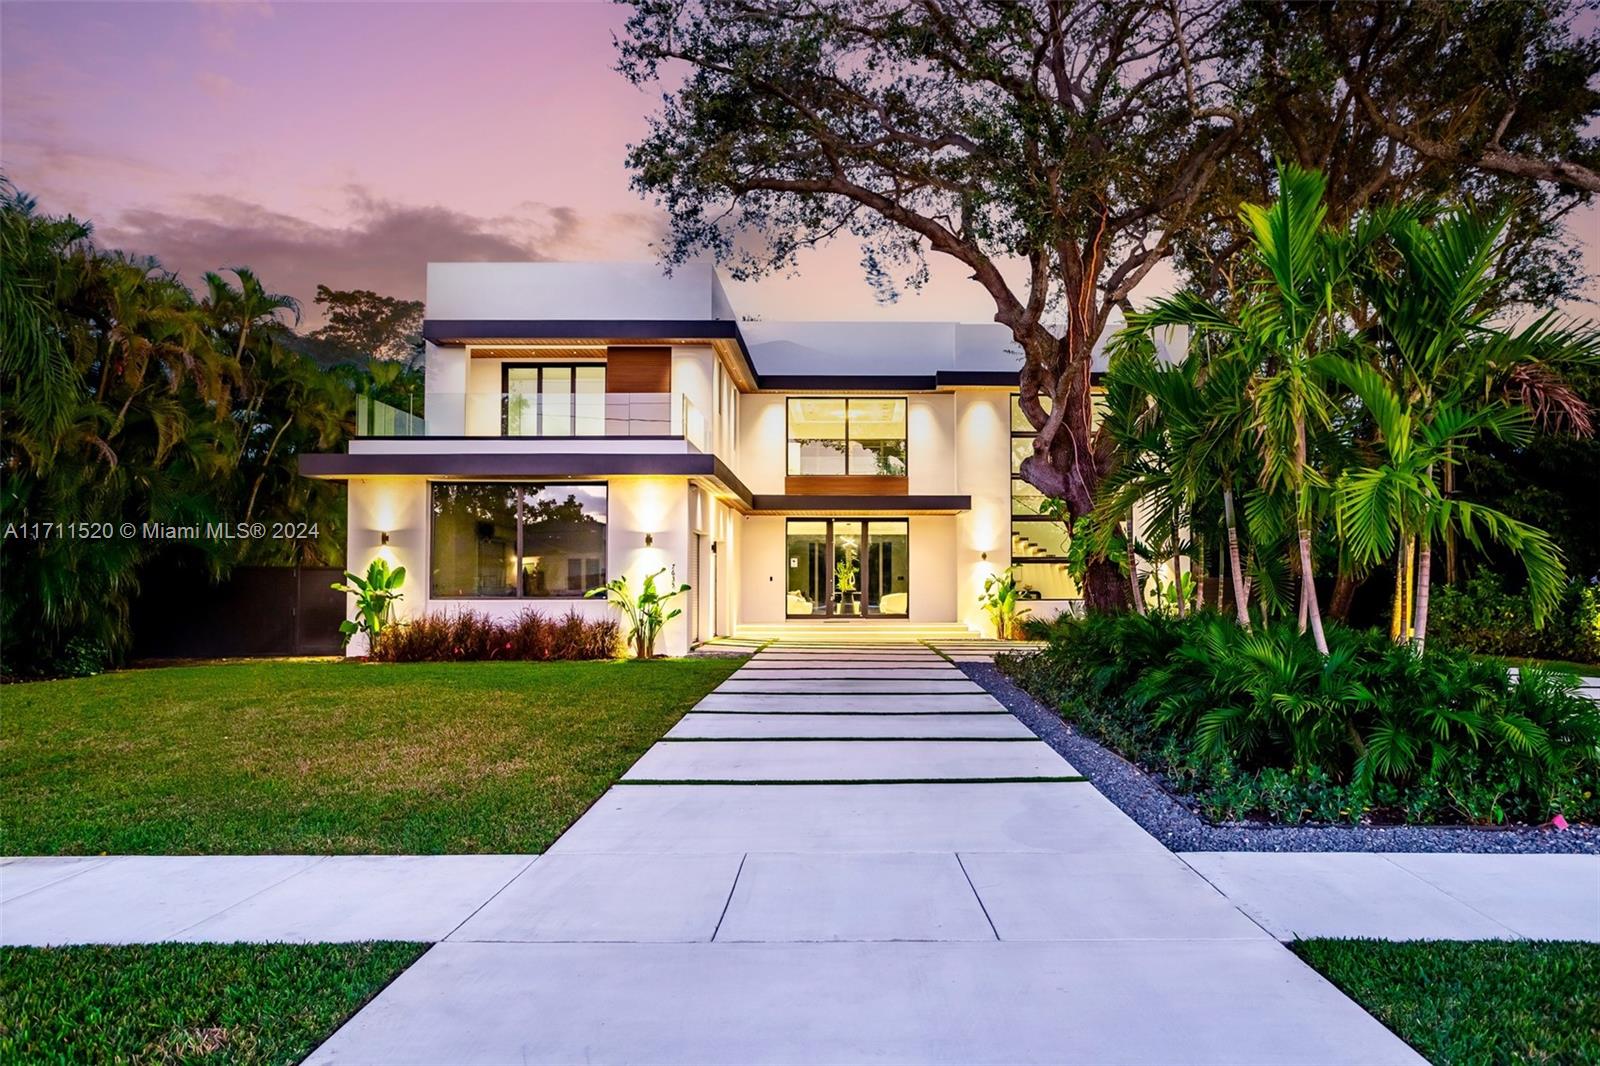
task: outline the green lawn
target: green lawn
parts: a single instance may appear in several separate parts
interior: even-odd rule
[[[1561,660],[1555,660],[1528,658],[1509,658],[1504,660],[1511,665],[1519,667],[1525,667],[1529,666],[1570,671],[1584,677],[1600,677],[1600,665]]]
[[[1548,1063],[1600,1063],[1600,944],[1561,942],[1396,942],[1321,939],[1297,942],[1291,945],[1300,956],[1435,1064]]]
[[[170,944],[140,946],[0,949],[0,1062],[297,1063],[420,954],[428,945],[393,942],[324,945]]]
[[[191,853],[368,853],[537,852],[544,849],[685,711],[736,668],[741,659],[688,659],[650,662],[395,664],[283,661],[191,666],[121,672],[84,679],[11,685],[0,690],[0,854]]]

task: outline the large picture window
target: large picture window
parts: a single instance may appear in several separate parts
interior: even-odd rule
[[[1025,596],[1044,599],[1077,599],[1083,596],[1067,565],[1071,536],[1067,525],[1044,514],[1045,495],[1020,476],[1020,465],[1031,453],[1035,432],[1021,408],[1019,393],[1010,397],[1011,544],[1010,559]],[[1049,396],[1040,396],[1041,406],[1048,412],[1051,406]],[[1098,389],[1095,399],[1096,419],[1099,412]]]
[[[788,475],[877,476],[905,477],[907,472],[906,427],[906,398],[854,397],[790,398],[787,403],[787,471]]]
[[[571,436],[600,436],[606,433],[606,412],[605,365],[600,363],[549,364],[508,364],[503,367],[504,417],[503,432],[508,436],[566,437]]]
[[[488,482],[439,482],[431,486],[431,597],[436,598],[576,598],[605,583],[607,492],[605,484],[539,484]]]

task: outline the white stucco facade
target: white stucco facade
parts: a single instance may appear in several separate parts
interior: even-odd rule
[[[441,595],[435,487],[460,481],[546,487],[559,498],[561,485],[604,486],[604,515],[585,514],[591,544],[603,523],[604,580],[665,571],[661,580],[691,583],[683,614],[667,626],[658,650],[677,655],[714,636],[826,622],[852,626],[940,626],[990,634],[979,600],[984,580],[1027,552],[1024,570],[1061,589],[1063,564],[1014,534],[1012,395],[1021,355],[993,323],[740,323],[711,270],[689,268],[665,279],[654,264],[432,263],[428,269],[425,418],[401,436],[356,439],[346,455],[307,457],[307,473],[347,480],[349,492],[348,563],[357,570],[379,555],[409,571],[398,617],[472,610],[500,618],[525,610],[603,616],[617,608],[580,595],[583,581],[567,582],[555,596],[527,581],[531,533],[515,534],[518,573],[485,595]],[[903,467],[893,476],[813,476],[791,469],[790,400],[840,401],[851,396],[903,401]],[[539,367],[562,383],[570,366],[587,366],[591,390],[604,377],[604,396],[539,395],[538,403],[575,411],[560,434],[517,433],[505,414],[507,367]],[[827,593],[793,596],[801,529],[827,529],[831,553],[841,529],[882,538],[877,556],[848,561],[861,573],[861,590],[849,589],[813,546],[805,564]],[[456,558],[473,535],[470,521],[449,529]],[[1042,616],[1073,606],[1067,599],[1039,599],[1031,605]],[[492,567],[500,567],[511,549],[503,535]],[[817,616],[795,617],[795,603],[810,604]],[[598,576],[591,556],[584,582]]]

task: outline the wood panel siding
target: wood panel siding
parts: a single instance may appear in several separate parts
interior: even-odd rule
[[[607,348],[606,369],[606,392],[611,393],[666,393],[671,391],[672,365],[672,351],[671,347],[614,346]]]
[[[903,476],[857,475],[788,475],[785,479],[785,495],[868,496],[902,496],[908,494],[908,478]]]

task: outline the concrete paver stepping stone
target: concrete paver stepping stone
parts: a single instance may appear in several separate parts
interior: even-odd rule
[[[790,668],[766,666],[746,666],[736,671],[728,680],[747,680],[751,679],[776,680],[799,678],[833,679],[846,678],[867,678],[905,680],[965,680],[965,675],[958,669],[947,664],[939,667],[870,667],[852,668],[797,666]]]
[[[1036,735],[1013,716],[999,714],[899,715],[812,715],[792,713],[774,715],[746,714],[691,713],[684,716],[665,736],[669,740],[684,738],[766,738],[779,737],[842,738],[909,738],[928,737],[1033,740]]]
[[[823,851],[1055,851],[1079,854],[1137,851],[1165,853],[1165,849],[1094,789],[1085,783],[1044,782],[993,784],[622,786],[612,788],[546,852],[550,855],[573,851],[647,854],[680,852]]]
[[[1269,939],[1269,935],[1180,860],[1166,851],[1094,856],[1033,853],[961,853],[962,864],[1001,940],[1146,939]]]
[[[667,942],[710,941],[726,906],[743,857],[736,853],[668,855],[593,854],[546,855],[492,899],[449,938],[453,941],[588,941]]]
[[[866,678],[832,679],[808,676],[802,678],[784,679],[750,678],[730,678],[717,688],[719,693],[797,693],[822,698],[838,694],[935,694],[984,693],[982,687],[967,679],[918,680]]]
[[[955,855],[934,853],[838,854],[803,853],[789,854],[752,853],[746,857],[717,936],[717,941],[952,941],[996,939],[992,928]]]
[[[10,945],[40,945],[85,943],[121,944],[168,940],[217,913],[326,860],[319,856],[123,856],[101,862],[85,872],[6,902],[0,928],[0,942]]]
[[[1319,1064],[1417,1064],[1417,1054],[1280,945],[1262,941],[1085,941],[1054,943],[618,944],[516,944],[448,943],[437,945],[316,1051],[308,1063],[500,1063],[645,1062],[661,1064],[928,1063]]]
[[[694,709],[704,711],[729,710],[758,711],[762,713],[848,711],[878,714],[893,713],[933,713],[1004,712],[1004,707],[986,693],[926,694],[913,695],[791,694],[769,695],[715,691],[702,699]]]
[[[180,939],[192,941],[264,941],[315,942],[384,939],[429,941],[442,939],[535,860],[527,855],[454,855],[446,856],[333,856],[185,930]]]
[[[689,781],[805,781],[956,780],[986,778],[1076,777],[1076,771],[1044,742],[956,741],[816,741],[799,742],[765,741],[693,742],[656,744],[622,776],[622,780]]]
[[[1394,853],[1384,858],[1474,909],[1528,938],[1600,941],[1600,855],[1530,855],[1406,854]]]
[[[1516,936],[1513,930],[1437,889],[1429,883],[1375,853],[1275,853],[1223,852],[1215,853],[1184,853],[1181,857],[1242,910],[1281,940],[1316,937],[1370,937],[1394,940],[1425,939],[1504,939]]]

